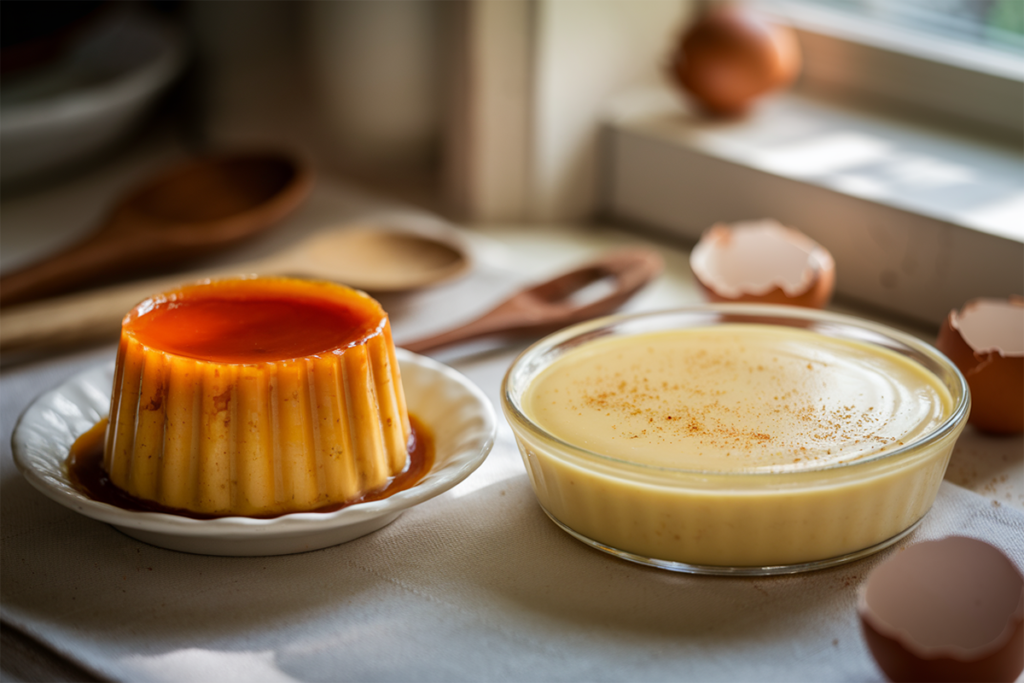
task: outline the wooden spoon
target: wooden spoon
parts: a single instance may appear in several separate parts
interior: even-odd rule
[[[358,288],[377,292],[400,291],[426,285],[456,276],[470,267],[470,260],[462,246],[455,238],[434,230],[388,226],[386,217],[363,224],[354,224],[317,233],[286,250],[263,260],[231,265],[219,269],[135,282],[18,306],[0,312],[0,351],[25,350],[39,351],[108,339],[116,339],[123,316],[146,297],[191,281],[242,275],[288,275],[337,281]]]
[[[0,278],[0,306],[6,307],[176,264],[184,260],[218,251],[277,223],[301,203],[311,189],[312,175],[309,169],[288,156],[272,153],[236,153],[192,160],[176,166],[134,189],[116,205],[106,221],[88,238],[43,261]]]
[[[659,273],[662,267],[662,261],[658,253],[645,249],[632,249],[613,252],[600,259],[552,279],[519,292],[480,317],[466,324],[439,334],[400,345],[405,349],[419,353],[466,341],[497,335],[530,336],[543,335],[575,323],[580,322],[614,311]],[[584,303],[576,303],[571,297],[592,284],[611,278],[611,290],[595,300]]]

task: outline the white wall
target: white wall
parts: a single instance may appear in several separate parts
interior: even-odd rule
[[[540,221],[577,220],[588,217],[596,207],[597,145],[600,116],[611,97],[632,86],[664,78],[662,72],[692,3],[682,0],[539,0],[536,19],[533,72],[535,77],[533,105],[529,218]]]
[[[436,147],[441,125],[437,57],[437,3],[416,0],[360,1],[249,1],[237,2],[199,2],[189,5],[202,82],[200,90],[201,127],[210,145],[276,144],[298,149],[323,169],[335,171],[356,167],[421,166]]]
[[[261,2],[197,2],[188,4],[199,83],[196,93],[197,126],[206,144],[216,147],[268,144],[286,146],[310,152],[315,148],[310,136],[312,113],[308,105],[309,93],[307,74],[299,60],[299,5],[276,0]]]
[[[446,135],[462,135],[461,144],[446,146],[449,156],[464,156],[445,167],[446,174],[459,176],[460,204],[468,220],[571,221],[586,219],[596,208],[599,121],[608,101],[622,91],[660,78],[693,0],[533,0],[523,3],[471,0],[469,17],[478,19],[474,35],[462,36],[472,47],[474,38],[487,41],[468,50],[461,69],[468,74],[458,112],[442,111],[440,99],[457,76],[442,68],[443,32],[452,28],[451,15],[438,12],[459,3],[307,2],[268,1],[202,2],[190,4],[204,81],[201,126],[210,145],[277,144],[299,149],[325,171],[351,171],[353,163],[415,165]]]

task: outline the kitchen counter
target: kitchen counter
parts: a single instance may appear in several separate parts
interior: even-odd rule
[[[3,680],[82,677],[135,681],[506,680],[883,680],[858,630],[856,590],[872,567],[907,544],[956,533],[979,537],[1000,546],[1024,570],[1024,438],[988,438],[969,427],[956,448],[938,499],[920,527],[897,545],[865,560],[809,574],[763,578],[720,578],[679,575],[625,562],[581,545],[550,522],[536,503],[509,428],[500,415],[495,447],[481,468],[452,490],[408,511],[385,529],[343,545],[296,555],[259,558],[202,557],[149,546],[52,502],[29,486],[13,466],[10,439],[19,415],[40,393],[114,357],[114,345],[100,345],[64,354],[5,362],[0,377],[2,403],[0,617],[21,645],[16,670],[5,655]],[[700,304],[684,248],[602,226],[502,226],[463,230],[476,264],[468,276],[423,291],[379,297],[391,316],[397,344],[458,324],[482,312],[518,288],[619,246],[644,244],[659,249],[666,263],[664,274],[625,306],[628,312]],[[2,204],[3,268],[10,268],[82,233],[133,175],[179,155],[172,151]],[[223,257],[224,263],[270,253],[309,233],[396,206],[331,179],[320,179],[307,203],[282,228]],[[507,367],[527,343],[481,341],[433,354],[478,385],[498,409],[500,382]],[[80,669],[53,669],[54,662],[71,662]],[[870,317],[872,313],[836,306],[835,310]],[[933,331],[904,328],[928,340]]]

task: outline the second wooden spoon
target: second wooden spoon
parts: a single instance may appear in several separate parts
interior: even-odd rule
[[[417,353],[421,353],[462,342],[498,335],[521,336],[534,336],[547,334],[566,326],[612,312],[618,308],[658,274],[663,266],[659,254],[646,249],[636,248],[613,252],[595,261],[519,292],[480,317],[464,325],[433,336],[402,344],[403,348]],[[576,301],[573,297],[589,286],[610,279],[610,288],[597,299],[588,301]]]

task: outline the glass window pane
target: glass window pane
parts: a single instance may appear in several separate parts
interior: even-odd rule
[[[1024,2],[1020,0],[802,0],[807,3],[857,15],[866,18],[938,36],[1007,51],[1024,56]]]

